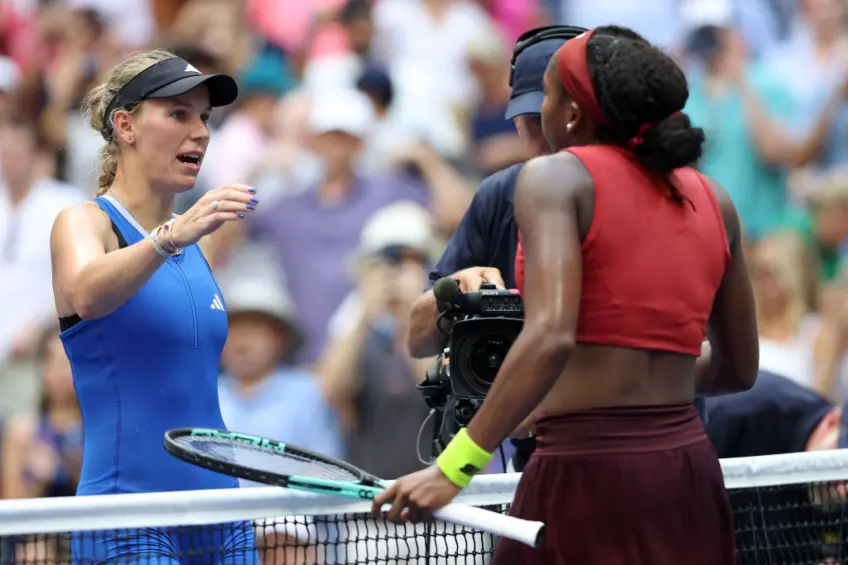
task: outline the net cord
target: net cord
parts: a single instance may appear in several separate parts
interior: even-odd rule
[[[251,520],[283,515],[315,516],[371,512],[371,503],[299,492],[276,487],[257,487],[253,488],[172,492],[8,500],[0,501],[0,536],[45,533],[77,532],[129,528],[219,524],[232,521]],[[543,526],[540,522],[522,520],[475,507],[493,505],[511,497],[521,475],[488,475],[491,480],[469,485],[463,498],[433,514],[445,521],[513,539],[534,545]]]
[[[7,500],[0,501],[0,536],[123,528],[217,524],[231,521],[260,519],[272,516],[319,516],[370,512],[370,502],[302,493],[276,487],[257,487],[242,489],[130,494]],[[848,450],[834,450],[782,455],[721,460],[727,489],[739,489],[848,480]],[[477,476],[457,498],[456,503],[471,506],[487,506],[511,503],[520,477],[519,473]]]

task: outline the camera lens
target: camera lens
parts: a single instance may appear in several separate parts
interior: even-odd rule
[[[470,351],[469,360],[469,366],[474,377],[478,380],[489,385],[493,382],[502,363],[508,352],[511,341],[507,341],[499,338],[479,340]]]

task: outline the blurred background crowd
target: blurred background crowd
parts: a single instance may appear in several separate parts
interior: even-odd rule
[[[628,25],[675,56],[691,78],[687,112],[708,137],[700,169],[716,178],[731,194],[742,217],[758,308],[762,367],[781,374],[839,403],[848,400],[848,29],[848,3],[844,0],[299,0],[0,0],[0,421],[4,422],[0,474],[3,498],[73,494],[80,460],[80,420],[68,363],[58,338],[52,294],[49,233],[59,209],[94,195],[102,137],[88,127],[79,110],[84,93],[128,53],[151,46],[167,47],[205,73],[228,72],[239,79],[240,101],[212,116],[212,138],[196,189],[179,197],[178,212],[190,206],[206,189],[242,182],[258,188],[262,209],[226,234],[217,275],[231,324],[219,381],[222,410],[230,428],[282,439],[349,460],[379,476],[395,477],[422,466],[415,445],[428,457],[427,409],[415,388],[431,360],[412,360],[403,346],[409,306],[425,287],[429,268],[460,221],[482,177],[530,157],[530,150],[503,116],[509,97],[510,56],[515,39],[527,29],[550,23]]]

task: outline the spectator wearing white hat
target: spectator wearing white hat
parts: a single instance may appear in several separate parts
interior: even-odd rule
[[[433,235],[430,216],[423,208],[413,202],[398,202],[375,213],[362,232],[359,248],[352,258],[358,287],[335,314],[330,326],[330,341],[323,353],[316,371],[323,390],[338,412],[348,432],[348,461],[380,477],[393,478],[423,467],[417,453],[419,430],[422,456],[429,457],[429,441],[432,437],[431,425],[421,429],[428,415],[427,407],[416,389],[432,359],[415,360],[410,357],[404,345],[409,308],[424,286],[433,247]]]
[[[314,375],[290,365],[291,355],[303,344],[303,334],[292,316],[291,302],[272,271],[237,269],[242,273],[234,276],[221,287],[226,301],[217,296],[219,308],[227,310],[229,322],[229,334],[222,356],[222,364],[225,371],[219,382],[219,399],[224,420],[229,429],[290,442],[328,456],[344,457],[343,439],[334,413],[321,394]]]
[[[402,160],[417,169],[417,175],[401,168],[382,174],[366,174],[360,167],[361,154],[375,121],[373,105],[366,95],[352,88],[316,94],[308,117],[313,135],[312,148],[321,163],[317,181],[309,189],[281,194],[278,189],[261,184],[260,191],[277,195],[263,202],[263,212],[252,215],[247,227],[253,237],[269,244],[274,252],[274,258],[285,275],[297,318],[308,338],[306,345],[298,354],[297,362],[308,363],[314,362],[325,342],[328,320],[352,288],[345,271],[344,260],[356,248],[360,233],[369,217],[382,207],[401,200],[411,200],[432,209],[440,224],[450,231],[456,227],[470,200],[471,191],[465,180],[434,152],[418,146],[406,150]]]

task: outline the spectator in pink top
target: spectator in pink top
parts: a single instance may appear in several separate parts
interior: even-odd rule
[[[307,50],[310,57],[335,53],[344,52],[348,49],[346,37],[341,25],[333,22],[321,25],[334,17],[337,10],[344,4],[346,0],[247,0],[247,15],[252,28],[258,33],[287,53],[292,54]],[[313,30],[317,31],[313,37]]]
[[[514,44],[518,37],[527,30],[545,25],[547,19],[537,0],[483,0],[482,3],[502,31],[505,42],[509,44]]]

